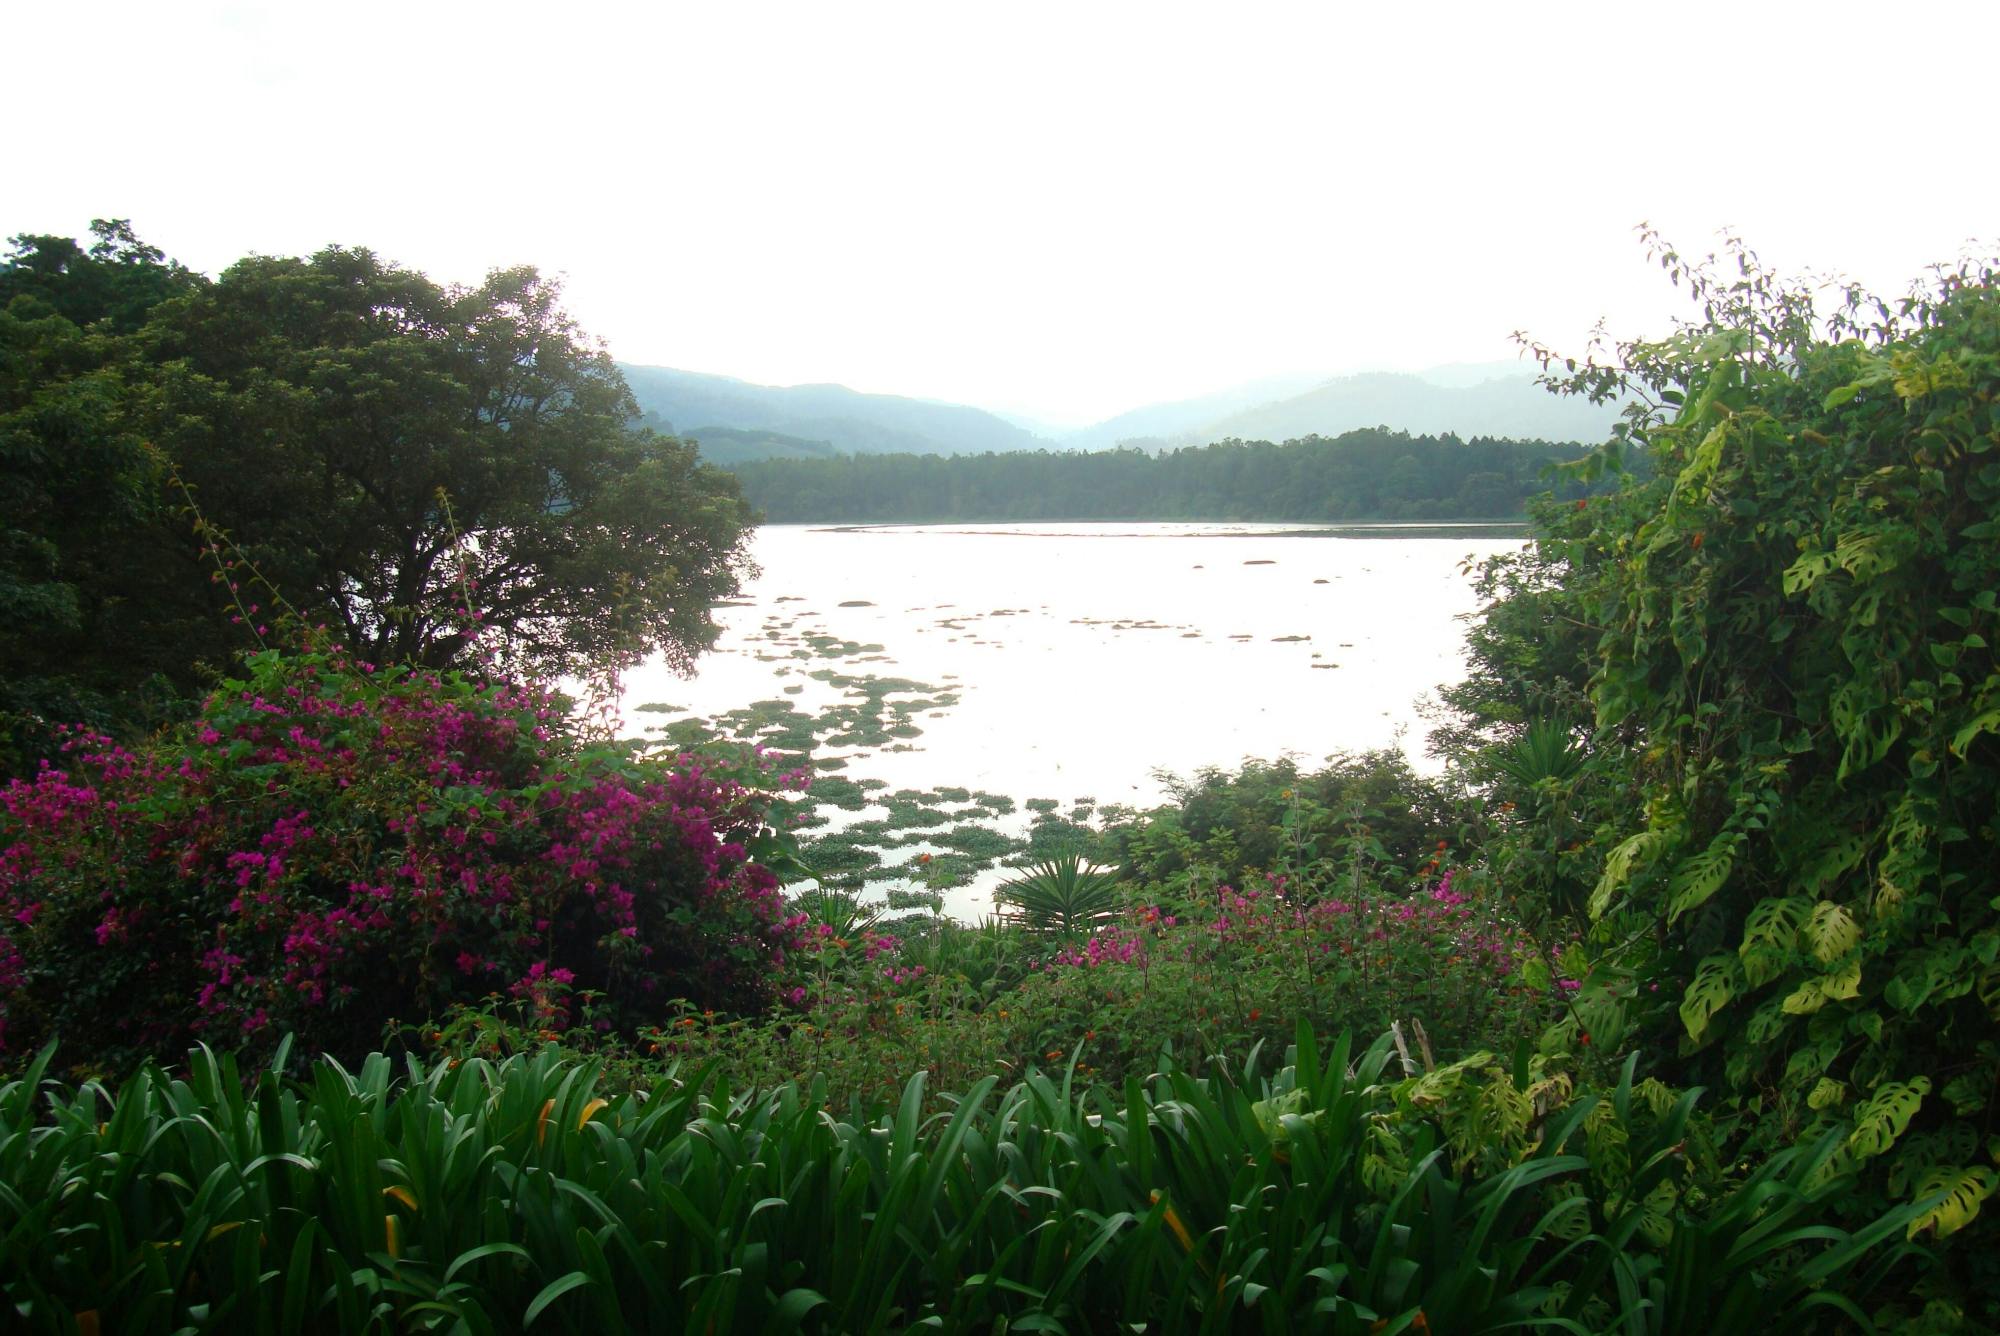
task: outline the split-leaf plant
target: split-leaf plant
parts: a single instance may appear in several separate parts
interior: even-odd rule
[[[1616,494],[1547,515],[1537,551],[1563,575],[1560,616],[1597,631],[1589,689],[1598,741],[1627,746],[1637,800],[1593,813],[1602,872],[1588,901],[1605,962],[1551,1042],[1575,1048],[1586,1031],[1674,1045],[1674,1036],[1645,1028],[1649,1014],[1678,1031],[1678,1079],[1721,1082],[1733,1093],[1754,1149],[1834,1141],[1825,1172],[1858,1171],[1864,1209],[1886,1198],[1935,1201],[1908,1228],[1944,1237],[1979,1222],[1961,1258],[1990,1254],[1994,1211],[1980,1207],[2000,1183],[2000,862],[2000,662],[2000,295],[1992,268],[1960,267],[1893,303],[1845,287],[1828,294],[1776,279],[1741,247],[1694,264],[1655,243],[1659,262],[1703,304],[1704,318],[1661,341],[1621,345],[1615,366],[1571,367],[1570,389],[1637,394],[1629,419],[1590,467],[1647,461]],[[1676,1007],[1646,1013],[1635,980],[1674,989]]]

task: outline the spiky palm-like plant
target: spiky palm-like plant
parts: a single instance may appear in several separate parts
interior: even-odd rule
[[[1542,789],[1544,781],[1553,781],[1559,785],[1576,777],[1584,768],[1588,758],[1564,726],[1548,721],[1534,721],[1512,743],[1497,749],[1489,761],[1497,775],[1524,790],[1534,792]]]
[[[812,922],[825,924],[839,937],[853,937],[876,925],[881,916],[881,907],[864,904],[855,894],[821,886],[802,891],[791,898],[791,909],[807,915]]]
[[[1114,873],[1088,864],[1081,855],[1069,852],[1038,864],[997,888],[995,896],[1003,918],[1038,933],[1071,937],[1082,935],[1109,921],[1117,911]]]

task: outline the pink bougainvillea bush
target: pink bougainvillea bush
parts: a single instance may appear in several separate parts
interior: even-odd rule
[[[1152,1071],[1165,1044],[1182,1053],[1239,1053],[1260,1040],[1280,1052],[1302,1020],[1323,1036],[1377,1034],[1398,1022],[1412,1041],[1446,1062],[1478,1049],[1505,1051],[1540,1034],[1561,1004],[1570,981],[1555,979],[1546,952],[1504,905],[1457,888],[1450,871],[1433,884],[1406,893],[1373,887],[1337,896],[1273,873],[1242,887],[1218,886],[1193,908],[1141,907],[1030,968],[1028,979],[999,1003],[996,1042],[1014,1064],[1059,1064],[1078,1046],[1091,1071],[1114,1081]]]
[[[113,1066],[143,1054],[174,1054],[192,1040],[253,1049],[295,1031],[303,1048],[352,1054],[380,1044],[385,1026],[499,992],[545,1005],[557,1025],[567,998],[585,990],[602,995],[596,1015],[622,1027],[649,1024],[676,999],[739,1013],[769,1004],[801,922],[787,914],[774,870],[787,848],[769,820],[774,791],[804,783],[802,774],[777,775],[755,754],[646,756],[627,746],[581,743],[560,701],[540,691],[414,671],[376,671],[313,654],[264,654],[210,699],[197,720],[135,750],[87,732],[71,732],[59,759],[0,794],[0,1054],[59,1038],[72,1059]]]

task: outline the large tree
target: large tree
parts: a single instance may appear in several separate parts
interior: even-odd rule
[[[153,306],[200,281],[136,238],[123,220],[98,220],[88,249],[67,237],[17,236],[0,262],[0,628],[0,775],[25,767],[51,743],[54,722],[82,722],[122,730],[151,722],[200,683],[196,663],[224,630],[186,574],[193,545],[161,524],[160,476],[132,410],[147,375],[134,336]]]
[[[246,258],[210,285],[159,308],[148,332],[160,371],[151,421],[201,516],[225,535],[271,589],[370,661],[445,665],[461,660],[481,637],[508,669],[581,674],[659,651],[681,669],[715,638],[709,608],[738,589],[751,515],[730,476],[698,462],[694,446],[635,427],[636,405],[609,355],[585,339],[559,306],[557,286],[528,267],[497,271],[476,288],[445,287],[363,250],[332,248],[308,258]],[[261,598],[246,582],[245,609]]]

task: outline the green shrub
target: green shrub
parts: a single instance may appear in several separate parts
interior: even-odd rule
[[[1557,520],[1539,544],[1567,567],[1563,615],[1601,631],[1589,688],[1600,740],[1628,739],[1636,790],[1588,814],[1602,868],[1587,905],[1612,953],[1578,1007],[1652,1051],[1681,1050],[1669,1073],[1725,1085],[1741,1102],[1758,1147],[1812,1143],[1833,1129],[1843,1134],[1835,1162],[1861,1171],[1861,1210],[1954,1186],[1948,1205],[1921,1223],[1941,1237],[1970,1224],[1997,1185],[1990,1113],[2000,1069],[2000,881],[1991,851],[2000,840],[2000,480],[2000,293],[1991,270],[1953,272],[1894,307],[1851,292],[1829,323],[1816,320],[1810,291],[1778,282],[1745,253],[1721,273],[1663,256],[1706,305],[1708,319],[1670,339],[1622,346],[1623,381],[1665,408],[1639,413],[1601,462],[1642,450],[1652,473]],[[1658,981],[1679,1009],[1663,1015],[1629,990],[1632,978]],[[1609,385],[1615,373],[1585,371],[1578,387]]]
[[[1144,812],[1107,820],[1098,860],[1119,864],[1122,877],[1143,887],[1147,899],[1184,906],[1212,893],[1218,884],[1245,885],[1267,872],[1306,874],[1327,886],[1343,880],[1348,891],[1435,870],[1439,842],[1460,839],[1466,817],[1450,793],[1414,773],[1398,751],[1334,757],[1318,771],[1301,771],[1293,761],[1249,762],[1233,773],[1211,768],[1171,786],[1172,803]]]
[[[1666,1080],[1720,1086],[1744,1161],[1832,1141],[1820,1174],[1852,1174],[1852,1219],[1923,1198],[1936,1204],[1914,1227],[1947,1245],[1917,1291],[1926,1331],[2000,1325],[1990,1196],[2000,1184],[1991,1114],[2000,1077],[2000,893],[1992,852],[2000,832],[2000,668],[1994,660],[2000,581],[2000,296],[1994,267],[1943,269],[1901,302],[1823,290],[1778,280],[1743,248],[1693,264],[1656,242],[1655,256],[1702,304],[1702,318],[1663,340],[1620,343],[1612,366],[1570,364],[1564,389],[1631,399],[1626,421],[1578,476],[1619,480],[1615,492],[1539,509],[1532,547],[1485,567],[1468,680],[1444,694],[1459,717],[1442,741],[1494,807],[1486,870],[1531,906],[1591,924],[1582,989],[1543,1043],[1549,1053],[1635,1049]]]

